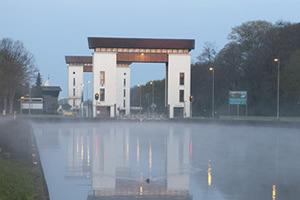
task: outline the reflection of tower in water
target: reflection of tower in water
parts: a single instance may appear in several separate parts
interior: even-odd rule
[[[66,177],[70,178],[81,177],[86,178],[90,177],[91,165],[91,136],[88,132],[87,134],[86,129],[75,128],[77,129],[71,129],[70,132],[70,136],[68,142],[68,147],[67,170]]]
[[[148,197],[152,196],[156,199],[165,198],[170,198],[189,199],[191,198],[188,192],[189,186],[189,177],[187,171],[189,163],[190,149],[189,145],[190,137],[188,133],[175,134],[173,130],[169,130],[169,134],[143,133],[136,132],[128,127],[120,128],[101,130],[101,133],[93,132],[93,153],[92,176],[92,184],[93,192],[89,195],[89,199],[101,199],[108,196],[112,197],[123,196],[139,196]]]

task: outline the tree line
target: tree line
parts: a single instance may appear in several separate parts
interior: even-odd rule
[[[284,22],[271,23],[267,21],[249,21],[233,28],[228,35],[228,41],[226,45],[218,51],[213,43],[205,43],[201,53],[191,67],[192,72],[191,83],[191,93],[193,97],[192,107],[194,116],[210,116],[212,107],[212,72],[208,69],[213,66],[215,74],[215,110],[217,114],[223,115],[230,114],[228,108],[228,97],[229,91],[248,91],[248,115],[272,116],[276,114],[277,76],[277,65],[274,61],[275,57],[280,60],[280,101],[281,115],[290,116],[295,116],[300,114],[300,24]],[[160,105],[164,105],[164,80],[161,80],[161,88],[156,88],[156,95],[158,95],[156,103]],[[149,82],[141,88],[149,94]],[[149,105],[145,99],[142,107],[148,107]],[[131,102],[136,104],[135,98],[133,98]],[[133,90],[132,97],[136,96]],[[146,98],[145,93],[143,99]]]
[[[149,113],[153,112],[153,110],[157,113],[161,113],[165,112],[165,81],[164,79],[162,80],[156,80],[150,81],[143,85],[138,86],[134,86],[131,90],[131,98],[130,96],[131,106],[142,107],[144,112],[148,112]],[[153,108],[152,104],[155,104],[155,108]]]
[[[17,106],[19,106],[19,101],[20,97],[27,94],[28,95],[31,82],[36,75],[38,71],[35,65],[34,58],[32,54],[26,49],[21,41],[15,41],[9,38],[5,38],[0,41],[0,97],[0,108],[3,114],[11,114],[15,111]]]

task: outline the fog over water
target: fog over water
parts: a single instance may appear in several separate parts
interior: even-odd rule
[[[235,126],[175,123],[161,123],[147,122],[143,123],[111,122],[103,122],[99,123],[86,123],[32,124],[37,139],[41,160],[50,194],[51,200],[61,200],[65,199],[80,200],[92,200],[108,198],[113,199],[147,198],[152,195],[153,199],[191,199],[195,200],[208,199],[230,200],[235,199],[263,200],[270,199],[298,199],[300,192],[300,137],[298,129],[246,126]]]

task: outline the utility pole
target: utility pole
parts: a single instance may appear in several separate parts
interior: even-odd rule
[[[29,107],[28,114],[31,115],[31,85],[29,81]]]
[[[89,107],[90,109],[89,102],[89,89],[91,81],[88,81],[87,84],[87,117],[89,117]]]
[[[152,102],[151,106],[152,114],[154,113],[154,108],[155,110],[154,105],[155,107],[154,102],[154,81],[151,81],[150,84],[152,87]]]
[[[139,107],[140,111],[140,115],[141,114],[142,108],[142,86],[138,84],[139,85],[137,85],[140,90],[139,93],[139,105],[140,109]]]
[[[212,71],[212,118],[214,118],[215,114],[215,98],[214,100],[215,96],[215,71],[214,67],[210,67],[209,70],[210,71]]]
[[[277,110],[276,117],[279,121],[280,115],[280,60],[279,58],[275,58],[274,61],[276,64],[277,62]]]
[[[155,82],[151,81],[152,89],[152,104],[154,104],[154,83]]]

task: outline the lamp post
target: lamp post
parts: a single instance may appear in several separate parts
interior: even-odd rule
[[[22,103],[23,105],[24,96],[21,96],[20,101],[20,114],[23,114]]]
[[[152,87],[152,101],[151,108],[153,114],[154,111],[154,82],[152,81],[151,80],[150,84]]]
[[[142,100],[141,96],[142,98],[142,88],[140,84],[137,85],[140,90],[140,92],[138,93],[140,93],[139,97],[139,101],[140,113],[141,115],[141,109],[142,105],[141,104]]]
[[[152,87],[152,104],[154,104],[154,82],[152,81],[151,80],[150,84]]]
[[[31,97],[32,99],[31,94],[31,84],[29,81],[29,107],[28,114],[31,115]]]
[[[81,113],[81,117],[83,117],[83,107],[84,95],[83,97],[84,93],[83,91],[84,89],[84,85],[83,82],[80,86],[82,87],[80,87],[81,91],[81,100],[80,107]]]
[[[210,71],[212,71],[212,118],[214,118],[215,112],[215,105],[213,104],[215,104],[214,100],[215,102],[214,98],[215,94],[215,71],[214,67],[210,67],[209,70]]]
[[[87,100],[89,100],[89,89],[91,81],[87,81]]]
[[[276,118],[279,119],[280,115],[280,60],[279,58],[275,58],[274,61],[276,64],[277,62],[277,111]]]
[[[89,117],[89,107],[90,109],[89,102],[89,89],[91,81],[88,81],[87,84],[87,117]]]

